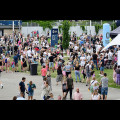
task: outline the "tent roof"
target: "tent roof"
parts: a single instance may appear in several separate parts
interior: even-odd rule
[[[110,32],[110,35],[116,35],[120,34],[120,26],[118,27],[114,30]]]
[[[101,50],[103,51],[111,46],[116,45],[120,45],[120,34],[118,34],[106,47]]]

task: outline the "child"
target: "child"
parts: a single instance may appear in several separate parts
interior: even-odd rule
[[[12,67],[12,71],[14,74],[15,70],[15,63],[13,58]]]

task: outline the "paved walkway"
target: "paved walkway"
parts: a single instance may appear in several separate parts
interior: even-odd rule
[[[13,96],[15,96],[19,94],[19,90],[18,87],[20,80],[21,82],[22,77],[26,77],[26,85],[31,79],[36,85],[37,89],[35,91],[34,95],[34,99],[39,100],[41,100],[41,96],[42,88],[41,89],[42,81],[42,77],[40,76],[32,76],[26,73],[19,73],[21,72],[15,73],[8,73],[2,72],[2,74],[0,80],[1,81],[3,82],[4,88],[2,89],[0,89],[0,100],[12,100]],[[83,95],[83,99],[86,100],[90,100],[91,96],[90,92],[88,92],[88,87],[85,86],[85,83],[74,83],[75,89],[73,91],[74,94],[76,88],[79,87],[80,91]],[[62,91],[61,84],[60,82],[58,86],[56,86],[56,82],[55,78],[52,78],[52,88],[53,88],[52,92],[54,96],[55,101],[56,100],[58,96],[58,95],[62,95]],[[109,91],[108,98],[110,100],[119,100],[120,98],[120,89],[110,88],[109,87]],[[69,99],[69,95],[68,93],[67,99]],[[27,96],[26,94],[26,98],[27,100]]]

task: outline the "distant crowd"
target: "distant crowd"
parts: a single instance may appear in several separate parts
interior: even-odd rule
[[[62,34],[58,34],[58,44],[51,48],[51,43],[48,42],[49,36],[49,31],[46,37],[45,35],[39,36],[39,31],[34,31],[25,38],[20,32],[15,32],[13,41],[13,35],[9,35],[1,36],[0,41],[0,73],[4,71],[9,72],[12,70],[12,72],[22,72],[30,71],[30,67],[31,63],[40,63],[41,69],[40,73],[43,78],[43,83],[42,88],[41,99],[46,100],[54,100],[54,96],[52,91],[51,76],[51,72],[57,71],[56,82],[56,87],[61,81],[62,87],[62,94],[58,96],[58,100],[66,100],[68,92],[70,93],[70,100],[81,100],[83,99],[82,95],[79,90],[79,88],[74,88],[74,82],[78,82],[85,83],[91,93],[91,99],[94,100],[107,99],[108,89],[108,79],[107,75],[104,71],[105,68],[109,69],[113,69],[113,79],[116,85],[120,86],[120,68],[117,64],[117,51],[119,50],[119,46],[111,46],[108,50],[101,52],[103,45],[102,40],[103,36],[101,35],[89,36],[91,35],[82,34],[78,38],[74,31],[70,38],[69,47],[67,50],[64,50],[62,44],[63,39]],[[33,100],[34,91],[36,88],[36,86],[31,80],[26,87],[24,83],[26,79],[24,76],[19,84],[19,88],[20,94],[17,98],[15,95],[13,99],[21,99],[19,100],[25,99],[25,94],[28,94],[28,100]],[[101,78],[100,82],[97,81],[96,75],[95,71],[98,70]],[[73,96],[72,94],[73,89],[77,89]],[[3,89],[3,84],[1,81],[1,86]],[[13,43],[14,41],[14,49],[14,53],[13,50]],[[75,80],[73,79],[73,75],[75,76]],[[64,58],[68,56],[67,60]],[[20,66],[20,71],[19,69]]]

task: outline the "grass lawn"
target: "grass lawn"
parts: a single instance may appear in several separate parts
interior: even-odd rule
[[[109,84],[108,82],[109,87],[115,88],[119,88],[120,90],[120,87],[115,85],[117,84],[115,82],[114,84],[113,77],[113,70],[111,69],[105,69],[104,72],[107,73],[109,80]],[[100,82],[101,77],[100,77],[99,73],[100,75],[100,70],[96,70],[96,68],[94,69],[97,81]],[[51,69],[51,76],[52,78],[56,78],[57,74],[57,73],[56,69],[53,73]],[[41,67],[40,63],[39,63],[37,71],[39,76],[42,75],[40,73]],[[18,65],[19,63],[19,69],[18,69],[21,73],[21,63],[19,60]],[[73,70],[72,71],[72,76],[75,82],[75,74]],[[83,79],[83,75],[82,75],[80,70],[81,79]],[[65,57],[64,60],[67,61],[68,59],[68,57]],[[30,72],[25,72],[28,74],[30,74]],[[12,63],[12,57],[10,58],[11,60]],[[12,70],[12,68],[9,69]],[[84,82],[85,82],[85,81],[84,80]]]

